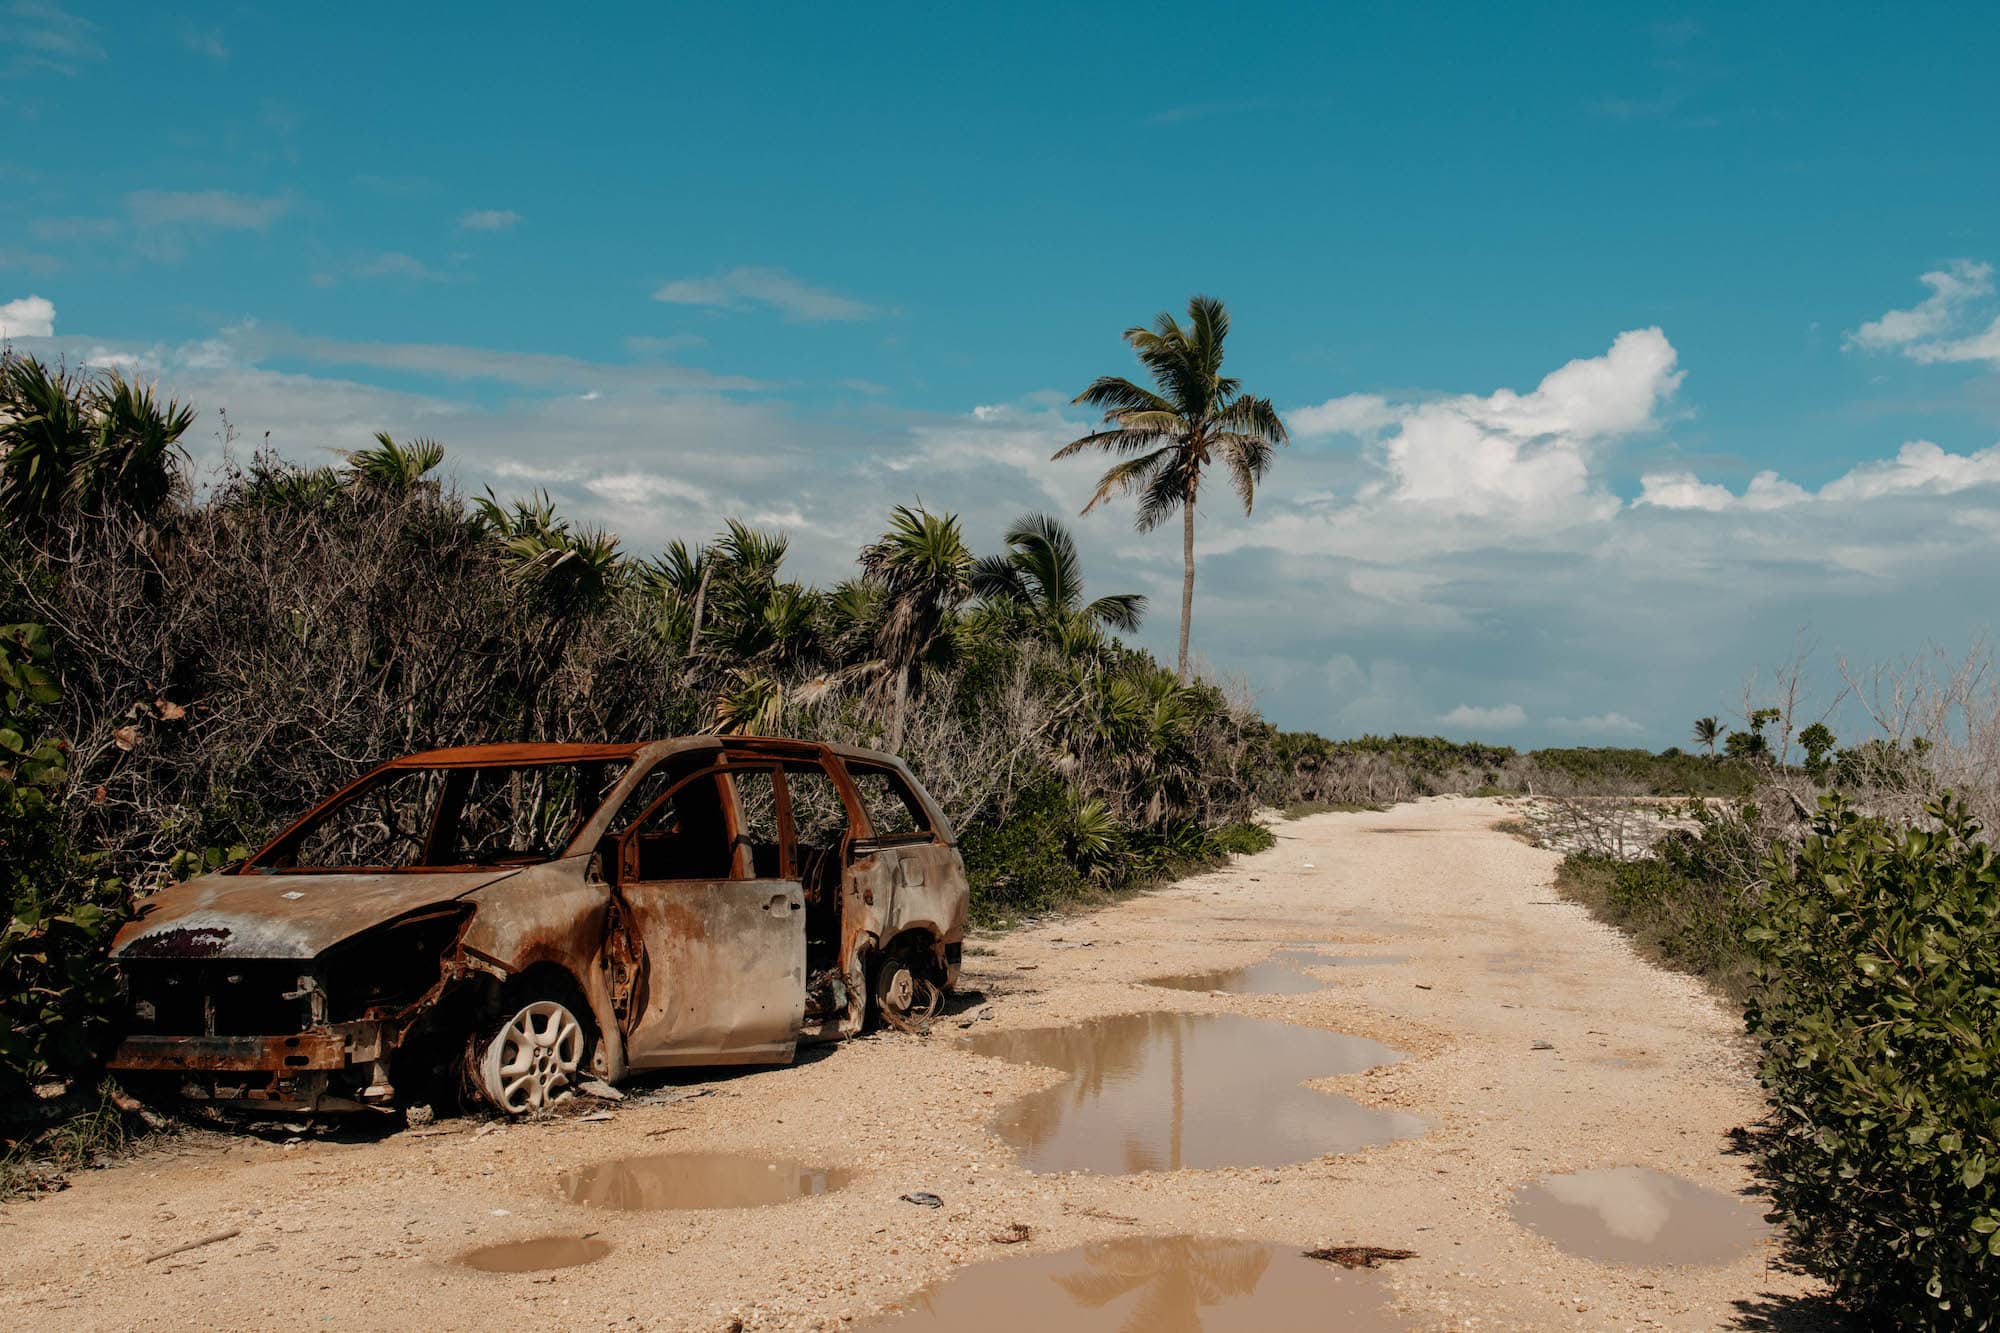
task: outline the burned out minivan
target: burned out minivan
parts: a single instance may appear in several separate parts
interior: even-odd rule
[[[421,752],[383,764],[311,810],[237,868],[178,884],[145,901],[111,950],[129,991],[129,1027],[110,1064],[129,1079],[153,1076],[176,1093],[273,1109],[352,1110],[463,1092],[514,1115],[544,1107],[592,1079],[614,1082],[635,1069],[789,1062],[799,1042],[851,1037],[876,1016],[902,1027],[935,1011],[956,979],[969,899],[965,871],[947,820],[900,759],[868,750],[779,739],[700,736],[646,743],[494,745]]]

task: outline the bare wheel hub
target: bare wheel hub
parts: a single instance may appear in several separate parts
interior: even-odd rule
[[[540,1000],[525,1005],[500,1027],[483,1049],[479,1063],[480,1089],[495,1106],[509,1114],[521,1114],[545,1108],[574,1094],[586,1046],[583,1026],[565,1005],[555,1000]]]
[[[878,1011],[885,1022],[898,1029],[910,1032],[921,1032],[943,1004],[942,989],[921,972],[918,965],[906,956],[897,955],[885,960],[877,975],[875,992]]]

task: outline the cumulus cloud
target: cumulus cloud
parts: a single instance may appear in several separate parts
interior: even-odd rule
[[[1646,728],[1623,713],[1613,711],[1579,718],[1551,717],[1548,724],[1555,730],[1592,738],[1631,738],[1645,735]]]
[[[461,229],[489,231],[506,230],[516,225],[522,220],[521,215],[514,211],[501,209],[468,211],[459,218],[458,225]]]
[[[1952,494],[1978,486],[2000,483],[2000,444],[1968,454],[1951,453],[1931,441],[1919,440],[1905,443],[1894,458],[1863,463],[1812,492],[1767,470],[1756,475],[1740,495],[1717,483],[1702,482],[1693,472],[1648,473],[1642,477],[1642,492],[1633,504],[1671,509],[1771,511],[1814,502],[1836,503],[1862,501],[1906,493]]]
[[[1475,731],[1510,730],[1524,725],[1528,718],[1525,711],[1518,703],[1507,703],[1499,706],[1485,707],[1461,704],[1438,718],[1439,724],[1448,727]]]
[[[54,304],[45,298],[33,294],[0,304],[0,338],[47,338],[53,336],[56,311]]]
[[[757,305],[777,311],[789,319],[802,322],[866,320],[882,313],[875,307],[824,288],[812,286],[783,271],[771,268],[743,267],[709,278],[682,279],[668,282],[653,292],[654,299],[665,303],[731,309]]]

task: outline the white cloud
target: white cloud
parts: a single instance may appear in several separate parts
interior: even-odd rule
[[[1899,348],[1937,336],[1951,326],[1959,310],[1975,299],[1992,293],[1992,265],[1961,259],[1952,261],[1943,269],[1923,274],[1919,280],[1932,292],[1914,308],[1888,311],[1876,320],[1866,322],[1848,335],[1848,345],[1868,349]]]
[[[1477,731],[1514,729],[1526,724],[1527,718],[1525,710],[1518,703],[1507,703],[1499,706],[1484,707],[1461,704],[1437,719],[1440,725],[1456,729]]]
[[[875,307],[823,288],[814,287],[778,269],[746,267],[708,278],[669,281],[654,292],[654,300],[672,304],[728,308],[758,305],[777,310],[789,319],[800,321],[851,321],[869,319],[881,313]]]
[[[1295,409],[1286,415],[1287,428],[1294,437],[1304,438],[1338,434],[1371,435],[1397,423],[1398,413],[1384,397],[1371,394],[1351,394],[1328,400],[1322,404]]]
[[[615,505],[639,506],[664,500],[683,500],[697,506],[706,506],[712,503],[712,497],[702,489],[673,476],[639,471],[628,471],[594,477],[583,483],[585,490]]]
[[[200,191],[144,191],[134,191],[124,198],[129,215],[141,226],[203,226],[226,230],[264,230],[291,209],[291,199],[281,196],[255,196],[216,190]]]
[[[512,228],[522,220],[521,215],[511,210],[492,209],[468,211],[459,218],[458,225],[461,229],[494,231]]]
[[[22,337],[45,338],[54,336],[55,305],[44,297],[32,295],[0,304],[0,338]]]
[[[1642,491],[1634,506],[1717,512],[1732,510],[1771,511],[1816,501],[1830,503],[1856,502],[1909,493],[1946,495],[1987,484],[2000,483],[2000,444],[1969,454],[1952,454],[1931,441],[1906,442],[1893,459],[1863,463],[1812,492],[1767,470],[1756,475],[1740,497],[1721,484],[1703,482],[1692,472],[1651,473],[1642,476]]]
[[[1637,737],[1645,734],[1646,728],[1623,713],[1613,711],[1580,718],[1552,717],[1548,723],[1553,729],[1589,737]]]
[[[1967,337],[1913,346],[1909,352],[1913,359],[1927,363],[1946,363],[1984,361],[2000,365],[2000,316],[1996,318],[1984,331]]]

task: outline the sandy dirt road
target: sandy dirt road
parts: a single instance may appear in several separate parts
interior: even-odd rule
[[[1185,1235],[1303,1247],[1358,1243],[1414,1250],[1415,1257],[1349,1278],[1394,1328],[1551,1329],[1812,1327],[1787,1309],[1810,1285],[1779,1267],[1769,1241],[1718,1267],[1615,1266],[1570,1256],[1511,1216],[1516,1188],[1547,1174],[1636,1164],[1735,1195],[1751,1180],[1729,1132],[1754,1120],[1760,1103],[1736,1017],[1689,980],[1645,965],[1615,933],[1549,893],[1555,858],[1491,828],[1512,812],[1497,802],[1439,798],[1376,813],[1324,815],[1280,825],[1275,850],[1117,906],[975,942],[963,985],[984,995],[922,1038],[893,1033],[849,1043],[782,1069],[642,1086],[605,1118],[499,1125],[464,1118],[375,1140],[283,1142],[205,1135],[76,1180],[66,1192],[0,1209],[0,1327],[494,1327],[750,1329],[843,1328],[968,1264],[1133,1237]],[[994,1130],[1002,1109],[1064,1076],[965,1050],[968,1037],[1150,1012],[1248,1016],[1377,1039],[1408,1058],[1311,1084],[1422,1130],[1359,1152],[1272,1165],[1117,1173],[1032,1173]],[[769,1207],[699,1212],[624,1212],[578,1206],[557,1189],[559,1175],[616,1157],[707,1150],[754,1153],[852,1173],[846,1188]],[[1228,995],[1144,985],[1146,978],[1252,963],[1296,945],[1403,961],[1314,970],[1324,988],[1281,995]],[[526,1275],[473,1272],[456,1260],[475,1245],[588,1232],[610,1252],[587,1266]],[[181,1242],[234,1228],[237,1236],[149,1264],[143,1260]],[[940,1196],[937,1209],[902,1201],[918,1190]]]

